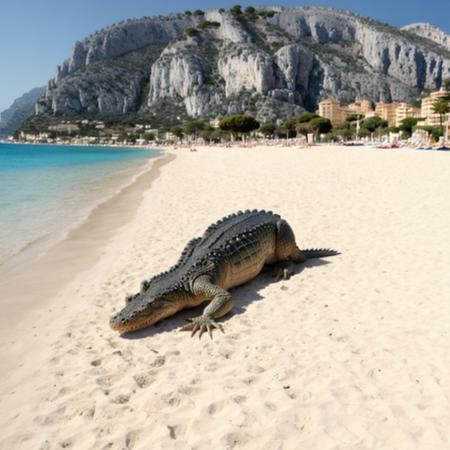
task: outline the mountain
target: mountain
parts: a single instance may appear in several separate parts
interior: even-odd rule
[[[415,23],[402,27],[401,29],[415,34],[424,38],[426,38],[434,42],[446,50],[450,52],[450,35],[439,28],[427,23]]]
[[[255,115],[261,120],[289,117],[305,110],[314,111],[321,99],[331,96],[345,103],[364,97],[377,101],[415,101],[423,90],[438,89],[445,78],[450,78],[450,50],[434,42],[435,34],[424,36],[415,29],[401,30],[368,18],[344,11],[319,7],[301,7],[295,8],[268,7],[256,9],[212,10],[204,14],[200,11],[161,17],[146,17],[136,20],[127,20],[104,29],[75,44],[70,58],[57,68],[56,76],[49,83],[44,96],[37,102],[37,110],[43,117],[76,116],[110,117],[131,114],[144,117],[162,117],[168,122],[179,116],[212,118],[229,113],[247,112]]]
[[[9,108],[0,113],[0,136],[5,136],[14,134],[14,132],[20,128],[24,120],[34,114],[35,110],[35,105],[37,101],[45,92],[45,87],[39,87],[31,90],[15,100]]]

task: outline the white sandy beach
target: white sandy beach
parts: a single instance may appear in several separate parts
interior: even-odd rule
[[[274,148],[199,148],[196,153],[174,149],[120,198],[107,204],[31,272],[11,276],[0,288],[4,311],[1,315],[0,449],[268,449],[450,449],[450,194],[450,153],[332,147]],[[197,340],[177,329],[198,311],[186,311],[154,327],[124,339],[109,328],[109,317],[124,305],[125,294],[137,291],[142,280],[174,264],[186,242],[222,216],[246,208],[273,209],[292,225],[300,247],[333,247],[342,252],[341,256],[307,262],[290,280],[277,282],[265,275],[233,291],[237,307],[221,321],[227,333]]]

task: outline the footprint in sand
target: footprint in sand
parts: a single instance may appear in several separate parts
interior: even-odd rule
[[[92,406],[82,411],[80,414],[81,417],[89,418],[90,419],[94,417],[96,409],[95,406]]]
[[[165,363],[166,361],[165,356],[157,356],[153,363],[151,363],[151,366],[156,367],[162,367]]]
[[[114,397],[111,401],[116,404],[124,404],[128,402],[130,398],[130,395],[126,394],[119,394],[118,396]]]
[[[153,378],[150,374],[142,373],[141,374],[137,374],[133,377],[136,383],[139,388],[146,388],[151,385],[154,381],[154,376]]]
[[[178,439],[179,438],[183,435],[184,435],[186,428],[184,425],[167,425],[167,426],[169,433],[169,437],[174,440]]]
[[[238,395],[239,396],[235,396],[233,399],[237,404],[241,404],[246,401],[247,397],[246,396]]]
[[[112,385],[114,380],[118,378],[117,376],[110,375],[106,375],[104,376],[98,377],[96,380],[97,384],[103,387],[111,387]]]
[[[222,438],[221,440],[224,445],[226,449],[240,448],[250,441],[249,436],[244,433],[238,432],[229,432],[231,433],[226,433]]]

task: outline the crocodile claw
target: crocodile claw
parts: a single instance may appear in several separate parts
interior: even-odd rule
[[[201,339],[202,335],[207,331],[211,339],[213,339],[213,330],[217,328],[221,330],[224,334],[224,330],[221,324],[218,323],[213,319],[207,316],[199,316],[191,319],[187,319],[190,323],[182,327],[180,331],[191,331],[191,338],[199,331],[199,339]]]
[[[294,272],[294,264],[290,261],[283,261],[279,263],[278,263],[274,268],[271,275],[275,278],[276,281],[279,281],[281,279],[288,280]]]

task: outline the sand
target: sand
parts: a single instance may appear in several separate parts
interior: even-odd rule
[[[450,197],[448,193],[450,162],[448,153],[332,147],[317,147],[309,149],[281,148],[228,149],[199,148],[197,152],[170,150],[177,157],[159,166],[160,175],[149,172],[134,189],[141,194],[101,210],[77,236],[88,241],[97,221],[113,210],[119,219],[106,239],[94,239],[91,255],[58,290],[43,297],[37,288],[29,311],[30,300],[21,300],[21,312],[5,306],[7,318],[1,329],[0,442],[1,449],[242,449],[450,449],[450,277]],[[289,221],[301,247],[335,247],[343,253],[337,257],[307,262],[290,280],[277,282],[265,275],[233,291],[237,307],[222,320],[226,333],[198,340],[178,331],[184,320],[200,311],[186,311],[150,329],[124,339],[108,328],[109,316],[123,306],[125,293],[137,291],[141,280],[174,264],[184,244],[224,214],[247,208],[273,209]],[[50,268],[40,272],[41,283],[56,283]]]

